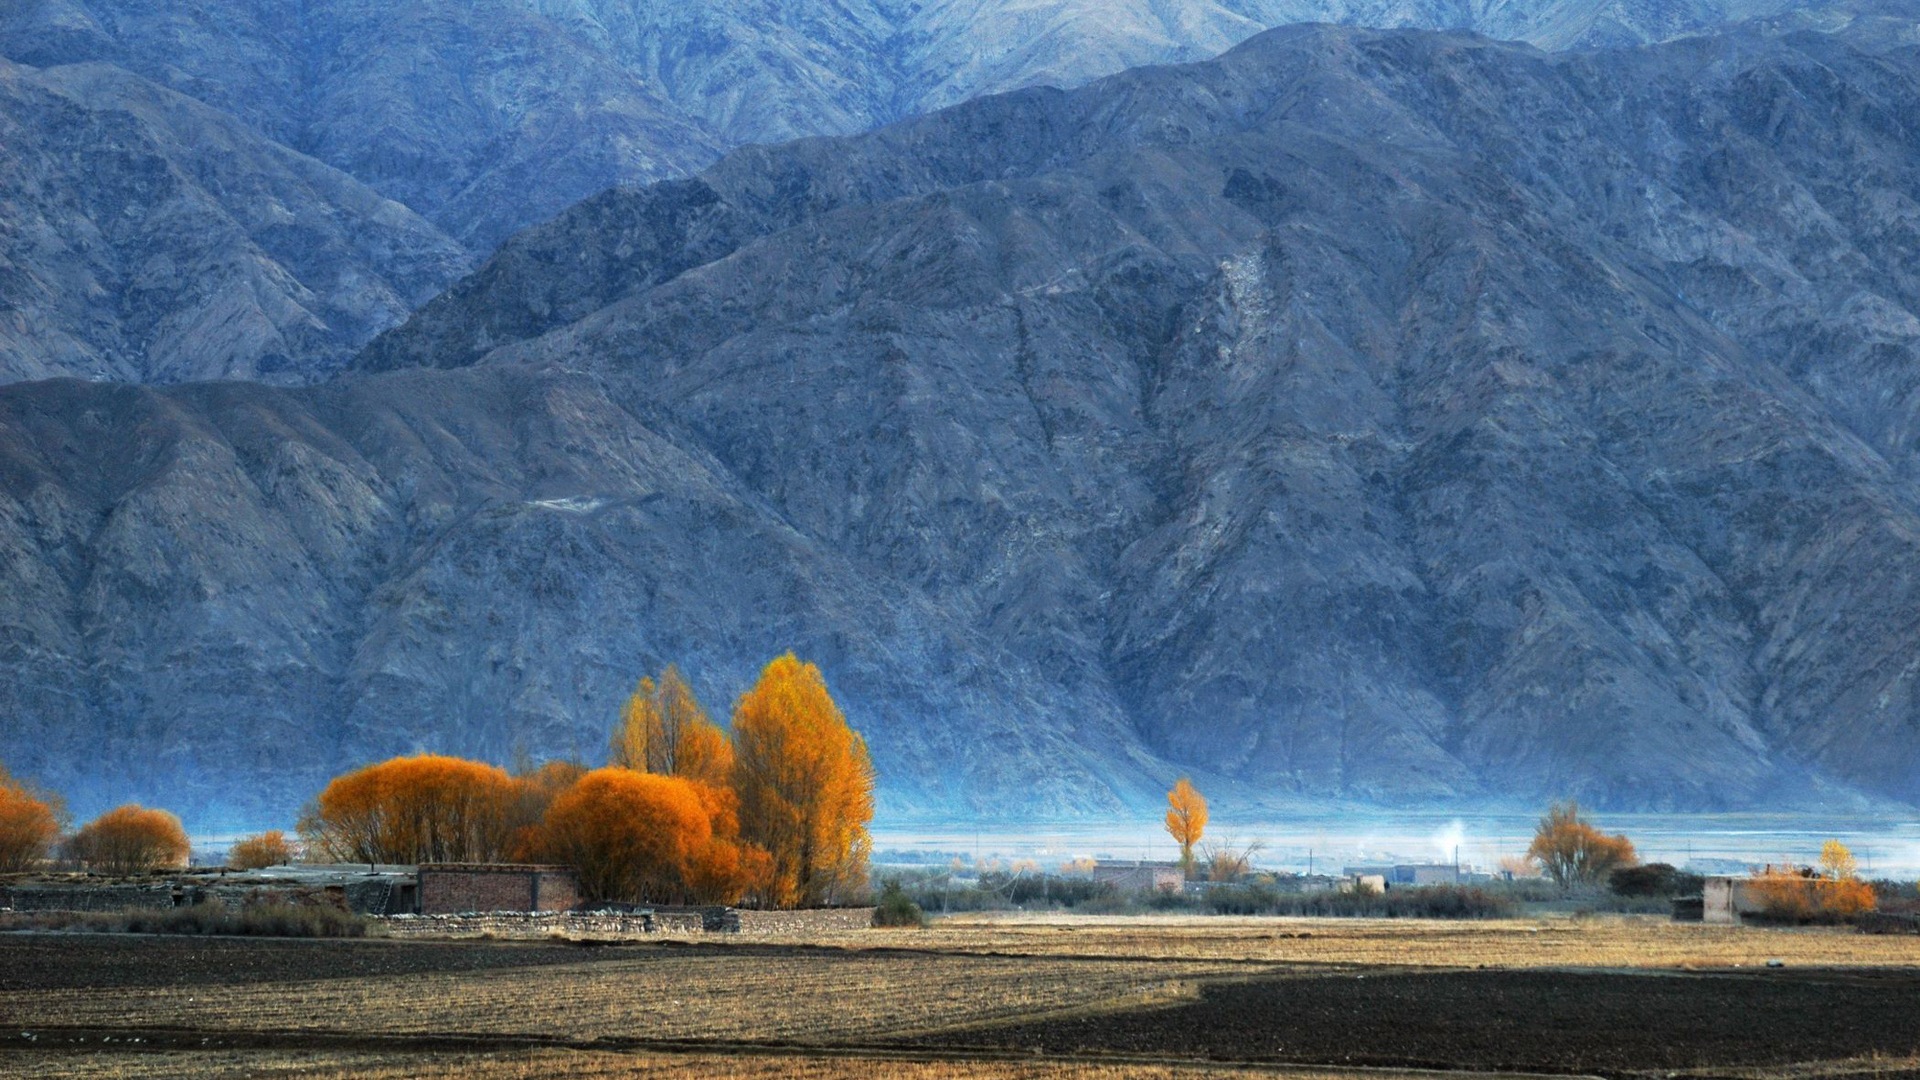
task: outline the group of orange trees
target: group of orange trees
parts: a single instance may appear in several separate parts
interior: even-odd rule
[[[184,862],[188,854],[188,837],[179,819],[171,813],[130,804],[104,813],[61,842],[67,824],[61,799],[13,778],[0,767],[0,872],[16,872],[34,868],[59,849],[71,860],[114,874],[134,873]]]
[[[512,773],[491,764],[431,754],[391,759],[333,779],[301,816],[300,829],[310,857],[343,862],[397,863],[535,861],[571,864],[590,898],[606,901],[720,903],[751,902],[782,907],[833,904],[866,890],[874,780],[868,749],[834,702],[818,668],[789,654],[773,660],[735,706],[730,733],[709,719],[680,673],[670,665],[659,679],[644,678],[622,711],[605,768],[558,760]],[[183,865],[189,855],[188,836],[177,816],[132,804],[108,812],[69,836],[61,801],[0,771],[0,873],[33,869],[57,853],[77,865],[115,875]],[[295,847],[278,831],[236,843],[228,861],[242,868],[291,861]]]
[[[639,683],[614,732],[609,766],[593,770],[572,762],[553,762],[515,774],[486,763],[432,755],[393,759],[335,778],[302,816],[301,831],[314,855],[335,860],[380,863],[536,861],[573,865],[588,896],[602,901],[717,903],[753,902],[781,908],[842,902],[866,890],[874,775],[865,742],[847,724],[816,667],[789,654],[768,663],[757,683],[735,703],[730,734],[710,720],[675,667]]]

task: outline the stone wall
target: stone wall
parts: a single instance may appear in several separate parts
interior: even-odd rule
[[[543,939],[555,936],[604,940],[636,940],[660,936],[686,936],[707,933],[739,933],[747,935],[792,936],[869,928],[873,908],[791,911],[748,911],[723,907],[661,908],[646,913],[554,912],[531,913],[507,911],[480,913],[393,916],[379,920],[392,938],[456,938]]]
[[[739,932],[750,934],[782,935],[855,930],[871,927],[874,909],[870,907],[780,911],[736,910]]]
[[[396,938],[460,938],[543,939],[556,936],[602,939],[630,939],[650,936],[640,915],[613,915],[558,912],[493,912],[478,914],[429,915],[399,915],[378,919],[388,936]],[[680,928],[681,933],[699,932]],[[664,932],[656,928],[652,934]]]
[[[135,885],[22,885],[0,888],[0,907],[20,911],[60,911],[109,912],[140,909],[159,909],[175,907],[181,898],[176,895],[179,891],[169,883]]]
[[[330,906],[362,914],[385,915],[411,910],[411,885],[382,880],[352,881],[336,884],[312,884],[294,881],[251,881],[236,877],[232,880],[177,880],[135,884],[127,883],[42,882],[0,886],[0,907],[20,911],[108,912],[173,908],[211,903],[234,909],[249,905]]]

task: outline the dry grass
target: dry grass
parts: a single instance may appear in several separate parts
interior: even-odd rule
[[[207,1031],[528,1036],[544,1039],[776,1041],[787,1047],[850,1045],[995,1022],[1188,1000],[1206,980],[1331,967],[1672,968],[1758,965],[1775,958],[1795,966],[1920,966],[1920,937],[1872,937],[1831,929],[1720,928],[1621,917],[1475,923],[1251,918],[1014,916],[947,918],[926,931],[867,931],[815,936],[807,949],[768,947],[786,938],[710,939],[706,949],[638,946],[629,953],[549,966],[252,983],[0,992],[0,1016],[9,1027],[168,1028]],[[1002,1078],[1057,1076],[1122,1079],[1270,1075],[1271,1071],[1063,1062],[921,1062],[823,1057],[629,1054],[560,1050],[443,1054],[330,1050],[150,1052],[0,1049],[0,1076],[545,1077],[759,1077]],[[1915,1071],[1920,1062],[1876,1060],[1754,1072],[1747,1080],[1808,1080],[1824,1076]],[[1362,1074],[1297,1070],[1289,1076],[1321,1078]]]
[[[1797,966],[1920,966],[1920,936],[1867,936],[1842,928],[1772,928],[1705,926],[1643,915],[1488,921],[1350,920],[1263,917],[988,915],[946,917],[924,932],[901,932],[926,947],[955,952],[1250,961],[1280,964],[1519,968],[1699,968],[1753,966],[1775,958]]]
[[[869,931],[828,936],[846,948],[779,952],[753,948],[636,950],[634,958],[540,968],[235,985],[0,993],[0,1014],[14,1023],[157,1026],[219,1030],[527,1034],[549,1037],[858,1041],[1091,1007],[1175,1000],[1192,992],[1197,980],[1321,965],[1399,967],[1590,968],[1755,966],[1774,958],[1796,966],[1900,966],[1920,964],[1920,937],[1876,937],[1829,929],[1724,928],[1620,917],[1482,923],[1074,916],[950,918],[925,931]]]
[[[862,1040],[1118,1002],[1146,1003],[1191,995],[1195,979],[1233,972],[1236,964],[1004,958],[982,956],[823,952],[773,956],[744,952],[675,952],[540,968],[261,984],[38,991],[0,995],[0,1013],[15,1024],[166,1027],[202,1030],[309,1031],[393,1034],[447,1033],[528,1034],[544,1037],[833,1041]]]
[[[239,1080],[258,1077],[297,1080],[599,1080],[967,1080],[1199,1080],[1206,1077],[1227,1080],[1383,1080],[1379,1071],[1299,1070],[1284,1071],[1192,1065],[1126,1065],[1032,1062],[907,1061],[776,1055],[737,1057],[540,1050],[517,1053],[421,1055],[260,1051],[44,1054],[0,1051],[0,1074],[49,1080],[109,1080],[113,1078]],[[1393,1072],[1390,1080],[1468,1080],[1472,1074]]]
[[[1667,1073],[1669,1080],[1678,1078],[1711,1077],[1723,1080],[1822,1080],[1826,1078],[1891,1076],[1910,1077],[1920,1073],[1920,1056],[1895,1057],[1876,1055],[1832,1061],[1809,1062],[1783,1066],[1753,1067],[1716,1067],[1710,1070],[1687,1070]]]

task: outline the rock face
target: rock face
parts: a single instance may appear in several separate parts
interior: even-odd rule
[[[112,67],[88,64],[41,71],[0,61],[0,249],[0,381],[63,375],[141,382],[218,378],[295,382],[337,369],[377,332],[393,324],[472,266],[462,248],[415,214],[334,170],[272,143],[225,114]]]
[[[295,391],[232,382],[162,390],[52,380],[0,390],[0,551],[5,551],[5,685],[0,691],[0,752],[11,768],[65,791],[81,811],[139,797],[180,809],[202,828],[286,820],[342,765],[428,748],[509,760],[516,752],[601,758],[612,720],[638,674],[677,660],[721,716],[766,659],[792,646],[823,664],[876,749],[892,813],[955,811],[976,801],[1012,813],[1068,814],[1144,801],[1148,755],[1092,690],[1031,695],[1041,675],[914,589],[795,529],[707,454],[675,445],[611,398],[601,379],[491,370],[393,375]]]
[[[21,0],[0,6],[0,55],[10,59],[0,114],[9,136],[0,163],[11,175],[7,278],[0,280],[0,381],[61,375],[149,382],[225,377],[301,383],[333,374],[349,353],[443,287],[465,266],[455,244],[484,255],[515,231],[611,186],[688,176],[739,144],[857,131],[989,91],[1043,84],[1070,86],[1138,64],[1208,57],[1270,25],[1314,19],[1378,25],[1460,26],[1557,47],[1656,39],[1789,6],[1769,0],[1485,4],[1364,0],[960,0],[916,4],[897,0],[574,0],[565,4],[524,0],[330,0],[325,5],[262,0]]]
[[[687,175],[736,145],[856,131],[984,94],[1042,84],[1070,86],[1142,64],[1203,59],[1273,26],[1310,21],[1473,30],[1553,48],[1659,40],[1708,26],[1795,7],[1781,0],[1573,0],[1491,4],[1461,0],[973,0],[572,0],[556,3],[527,0],[345,0],[293,5],[275,0],[21,0],[0,13],[0,55],[43,67],[91,60],[116,64],[240,117],[261,134],[343,170],[428,218],[475,250],[488,251],[508,235],[606,187]]]
[[[1560,55],[1447,34],[1295,28],[1266,33],[1216,61],[986,99],[858,137],[742,150],[693,180],[604,194],[513,240],[480,271],[365,352],[358,375],[302,391],[220,384],[161,391],[60,382],[0,389],[0,758],[85,800],[148,795],[230,821],[285,815],[331,770],[398,750],[596,754],[619,701],[637,673],[677,659],[715,707],[782,648],[816,658],[877,752],[886,813],[1030,817],[1148,805],[1178,770],[1235,789],[1234,799],[1536,800],[1563,794],[1618,808],[1708,808],[1920,798],[1920,593],[1915,411],[1920,354],[1920,59],[1909,18],[1857,20],[1832,33],[1746,31],[1645,49]]]

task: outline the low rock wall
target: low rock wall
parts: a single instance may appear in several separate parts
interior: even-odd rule
[[[318,887],[292,883],[235,883],[171,883],[103,885],[67,884],[22,885],[0,888],[0,907],[20,911],[55,911],[96,913],[188,907],[199,904],[216,904],[235,910],[249,905],[326,906],[368,914],[388,914],[391,889],[379,882]]]
[[[167,884],[149,885],[109,885],[87,886],[52,885],[39,886],[29,885],[0,888],[0,907],[23,911],[110,912],[132,910],[169,909],[176,906],[175,889]]]
[[[858,908],[839,908],[784,911],[736,910],[739,932],[750,934],[781,935],[802,935],[811,933],[856,930],[871,927],[874,911],[871,907]]]
[[[462,938],[543,939],[556,936],[601,939],[641,938],[666,933],[698,933],[699,925],[667,927],[658,919],[653,920],[651,932],[643,916],[572,913],[524,913],[499,912],[444,915],[397,915],[377,919],[391,938]]]
[[[1920,934],[1920,915],[1901,913],[1876,913],[1863,914],[1857,921],[1856,926],[1862,933],[1877,934],[1902,934],[1913,935]]]
[[[663,935],[684,936],[705,933],[742,933],[752,935],[783,936],[866,928],[871,925],[872,908],[796,911],[752,911],[718,907],[654,909],[650,916],[639,913],[597,913],[589,912],[533,913],[500,912],[445,915],[398,915],[378,919],[391,938],[453,938],[544,939],[556,936],[605,940],[636,940]]]

